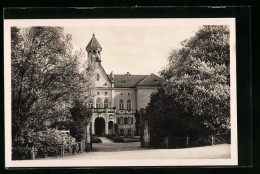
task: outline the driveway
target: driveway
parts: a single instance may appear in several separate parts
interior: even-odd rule
[[[144,148],[140,148],[140,142],[121,143],[115,143],[112,141],[104,137],[99,137],[102,141],[102,143],[94,143],[92,144],[92,148],[91,152],[112,152],[127,151],[144,150],[148,150]]]

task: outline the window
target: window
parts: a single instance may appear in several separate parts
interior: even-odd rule
[[[97,92],[97,95],[100,95],[100,92]]]
[[[118,116],[118,122],[116,123],[120,124],[120,118]]]
[[[127,124],[127,118],[125,116],[124,120],[124,124]]]
[[[129,91],[128,96],[130,96],[131,95]]]
[[[108,108],[108,99],[106,97],[104,100],[104,108]]]
[[[120,120],[120,124],[123,124],[123,117],[121,117]]]
[[[93,53],[96,53],[96,50],[93,50]]]
[[[89,108],[93,108],[93,99],[89,99],[87,103],[87,107]]]
[[[119,109],[122,110],[124,109],[124,101],[121,99],[119,103]]]
[[[127,110],[131,110],[131,100],[127,100]]]
[[[131,119],[131,124],[133,124],[133,116]]]
[[[128,124],[131,124],[131,119],[132,118],[128,117]]]
[[[105,96],[106,95],[109,93],[105,92]]]
[[[101,108],[102,106],[102,99],[101,98],[97,98],[96,103],[96,108]]]
[[[129,128],[128,132],[128,136],[131,136],[131,130]]]
[[[97,81],[99,81],[100,77],[99,73],[97,73],[96,78]]]

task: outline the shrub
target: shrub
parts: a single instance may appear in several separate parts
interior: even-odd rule
[[[114,142],[124,142],[124,139],[120,137],[116,137],[114,140]]]
[[[59,156],[60,154],[60,146],[57,145],[63,145],[66,152],[70,152],[69,144],[72,144],[73,137],[69,136],[65,133],[61,132],[60,130],[54,129],[45,129],[47,130],[37,132],[33,132],[33,131],[26,132],[13,142],[13,149],[12,153],[13,160],[19,160],[24,158],[26,159],[30,159],[30,153],[27,153],[32,149],[30,148],[35,147],[37,151],[36,157],[41,158],[55,156]],[[72,146],[72,148],[77,148]]]
[[[92,139],[92,143],[102,143],[102,140],[100,138],[96,137],[95,137],[93,138]]]
[[[82,129],[79,129],[77,123],[74,121],[59,121],[52,123],[50,127],[51,128],[55,128],[61,130],[70,130],[70,135],[76,138],[77,141],[81,141],[82,137],[83,132],[84,133]]]
[[[12,159],[15,160],[22,160],[31,159],[31,147],[18,147],[16,148],[12,148]]]

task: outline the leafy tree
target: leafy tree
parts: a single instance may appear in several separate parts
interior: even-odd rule
[[[72,130],[74,131],[78,131],[78,135],[75,136],[78,140],[83,139],[85,139],[86,133],[86,127],[87,125],[90,121],[92,113],[90,109],[85,106],[81,101],[77,100],[76,99],[73,103],[73,107],[71,108],[70,109],[71,114],[74,122],[76,123],[77,127],[74,127],[78,130]]]
[[[164,88],[160,88],[157,93],[151,94],[151,99],[146,109],[146,113],[144,119],[148,121],[151,141],[151,145],[154,147],[159,146],[158,142],[160,138],[167,137],[174,138],[188,136],[186,135],[192,136],[196,136],[198,133],[198,131],[205,133],[206,130],[200,122],[198,118],[194,117],[193,115],[186,111],[183,105],[176,101],[174,97],[166,93]]]
[[[229,39],[230,35],[228,26],[203,26],[195,35],[188,40],[182,41],[182,48],[173,50],[169,57],[169,65],[160,73],[166,80],[164,87],[167,95],[171,95],[173,99],[184,107],[185,111],[201,121],[205,127],[213,133],[229,131],[230,129],[230,76],[229,72],[230,66],[230,52]],[[189,121],[190,124],[193,121]]]
[[[80,58],[84,56],[84,51],[79,51],[73,52],[71,43],[70,42],[72,38],[70,34],[63,34],[63,27],[35,27],[23,28],[11,27],[11,55],[12,101],[12,129],[13,137],[19,132],[27,128],[28,124],[33,120],[39,123],[47,119],[53,119],[58,116],[55,112],[65,104],[76,98],[81,99],[82,101],[90,95],[92,87],[91,73],[93,73],[93,68],[85,69],[80,68]]]

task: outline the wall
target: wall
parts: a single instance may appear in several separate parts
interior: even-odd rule
[[[105,71],[103,69],[99,63],[97,63],[95,71],[95,74],[96,72],[95,77],[96,82],[95,80],[95,87],[102,87],[107,88],[111,87],[111,84],[107,76]],[[97,72],[100,76],[99,81],[96,80],[96,77],[96,76]],[[107,85],[104,84],[107,83]]]
[[[127,109],[127,100],[131,100],[132,105],[131,107],[133,112],[135,112],[136,108],[136,106],[135,89],[133,88],[115,88],[114,93],[114,105],[117,109],[118,111],[119,107],[119,102],[122,98],[124,101],[124,109]],[[127,94],[130,93],[130,95]],[[122,96],[121,94],[122,92]]]

